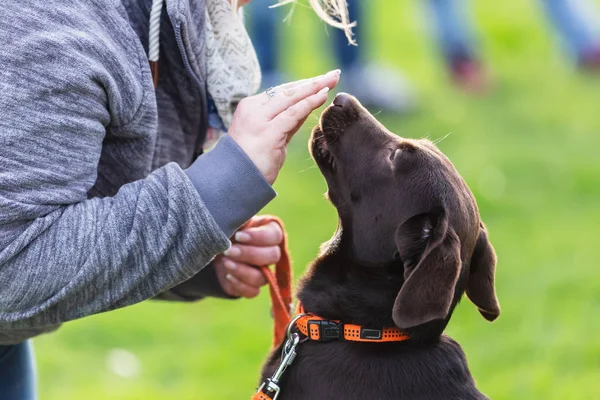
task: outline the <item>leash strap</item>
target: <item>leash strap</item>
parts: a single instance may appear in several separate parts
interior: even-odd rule
[[[282,221],[277,216],[266,215],[255,218],[243,227],[246,228],[263,226],[273,222],[278,224],[281,228],[284,234],[283,242],[280,244],[281,256],[280,260],[275,266],[275,273],[270,269],[268,265],[259,267],[269,284],[269,288],[272,306],[274,321],[274,325],[273,346],[276,347],[284,341],[286,333],[286,329],[291,320],[292,288],[292,275],[289,251],[287,245],[287,235]]]
[[[260,392],[253,396],[252,400],[272,400],[272,397],[262,392]]]

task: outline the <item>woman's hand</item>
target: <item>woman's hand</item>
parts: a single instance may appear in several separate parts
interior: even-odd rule
[[[222,255],[218,256],[213,263],[221,286],[228,295],[250,298],[256,297],[260,292],[260,288],[267,283],[261,272],[253,266],[271,265],[277,263],[281,256],[279,246],[283,239],[283,233],[279,225],[274,223],[252,228],[241,228],[234,236],[232,246]]]
[[[307,119],[311,112],[325,103],[327,99],[329,90],[337,85],[341,73],[338,69],[320,77],[285,84],[274,88],[272,98],[265,92],[243,99],[238,105],[228,133],[246,153],[269,183],[273,184],[285,160],[287,145],[293,136]]]

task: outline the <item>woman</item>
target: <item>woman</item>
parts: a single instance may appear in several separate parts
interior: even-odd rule
[[[258,64],[248,39],[228,0],[127,0],[68,2],[58,0],[27,0],[6,3],[0,12],[0,90],[0,244],[0,397],[5,400],[35,398],[29,338],[54,330],[65,321],[130,305],[157,296],[168,299],[195,300],[208,295],[227,297],[254,297],[265,282],[252,265],[276,262],[279,257],[276,247],[283,235],[276,226],[235,231],[276,196],[272,186],[285,159],[286,145],[310,113],[326,101],[328,91],[339,81],[339,70],[311,80],[290,83],[244,99],[259,85]],[[319,14],[333,24],[349,29],[343,0],[329,0],[329,12],[337,12],[340,22],[333,21],[315,0],[310,0]],[[219,130],[229,129],[209,153],[204,151]]]

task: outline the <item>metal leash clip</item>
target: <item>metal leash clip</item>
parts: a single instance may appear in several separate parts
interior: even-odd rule
[[[306,314],[300,314],[293,319],[288,326],[287,333],[287,338],[282,350],[281,360],[277,368],[272,377],[265,380],[258,390],[258,393],[266,391],[272,396],[272,400],[276,400],[278,398],[281,389],[278,384],[287,367],[293,363],[297,354],[296,352],[296,348],[300,342],[300,335],[297,333],[291,333],[291,330],[297,320]]]

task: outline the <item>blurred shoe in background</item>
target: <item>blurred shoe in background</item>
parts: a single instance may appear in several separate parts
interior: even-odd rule
[[[417,102],[415,94],[413,89],[406,79],[395,69],[385,66],[372,64],[370,65],[353,67],[347,70],[342,70],[343,77],[339,85],[340,91],[348,92],[358,98],[363,105],[372,112],[376,112],[380,110],[397,113],[407,113],[415,110]]]
[[[598,47],[582,54],[579,61],[579,65],[583,70],[600,73],[600,47]]]
[[[457,56],[451,58],[448,62],[449,71],[453,82],[461,89],[466,92],[477,94],[482,94],[487,92],[492,87],[491,82],[485,70],[480,61],[472,57],[466,56]]]

